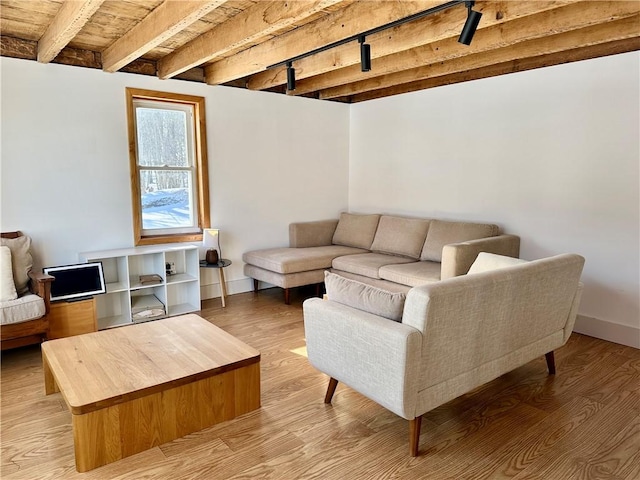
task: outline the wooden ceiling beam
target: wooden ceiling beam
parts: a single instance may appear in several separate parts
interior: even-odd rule
[[[361,72],[359,61],[356,65],[331,71],[322,75],[296,81],[296,91],[288,92],[297,95],[330,88],[349,83],[367,80],[379,76],[450,60],[468,55],[484,52],[517,44],[526,41],[547,36],[551,32],[562,33],[627,17],[638,13],[640,7],[632,2],[580,2],[554,9],[540,12],[527,16],[505,15],[504,18],[515,18],[515,20],[505,21],[483,29],[477,33],[470,47],[457,42],[457,36],[438,41],[409,50],[386,56],[373,63],[372,72]],[[372,44],[372,51],[377,48]],[[512,6],[521,7],[518,3]],[[298,79],[298,68],[295,75]]]
[[[330,6],[345,0],[293,1],[262,1],[208,31],[158,61],[158,76],[163,79],[172,77],[191,68],[220,57],[226,53],[252,43],[283,28],[299,22]]]
[[[638,23],[640,19],[639,14],[623,19],[580,29],[565,33],[552,35],[489,51],[470,55],[439,63],[428,65],[349,84],[320,91],[319,99],[328,99],[359,94],[371,90],[376,90],[435,77],[472,70],[500,63],[536,56],[560,52],[564,50],[579,48],[629,38],[639,37]]]
[[[462,6],[453,8],[369,36],[365,39],[371,46],[372,60],[399,52],[407,51],[426,44],[453,37],[457,39],[467,16],[467,10]],[[477,35],[486,28],[562,6],[572,2],[533,1],[515,2],[498,1],[494,2],[481,2],[477,3],[474,9],[483,13]],[[320,75],[333,70],[351,66],[360,64],[360,51],[355,41],[305,58],[295,62],[296,76],[297,83],[306,78]],[[249,89],[262,90],[286,83],[286,69],[281,68],[263,71],[248,78],[247,86]],[[311,88],[299,93],[307,93],[315,89]],[[293,93],[298,94],[298,85]],[[321,88],[326,88],[334,85],[326,85]]]
[[[57,13],[38,42],[37,62],[46,63],[51,62],[66,45],[71,41],[98,9],[105,0],[89,0],[83,1],[65,0]]]
[[[452,84],[513,73],[562,64],[640,50],[640,38],[636,37],[567,50],[560,52],[520,59],[513,60],[463,72],[451,74],[404,84],[393,87],[370,91],[348,97],[342,97],[334,99],[351,103],[355,103],[432,88]]]
[[[381,1],[375,1],[375,7],[369,2],[356,2],[341,10],[332,13],[315,21],[212,64],[205,68],[206,80],[208,84],[220,84],[260,72],[268,66],[324,46],[398,19],[420,12],[441,4],[442,1],[417,0],[413,1]]]
[[[103,70],[109,72],[115,72],[173,36],[225,2],[227,0],[200,0],[196,1],[190,0],[185,1],[179,0],[165,0],[131,30],[108,47],[102,52]]]

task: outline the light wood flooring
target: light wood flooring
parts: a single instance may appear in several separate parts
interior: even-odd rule
[[[39,346],[3,352],[1,371],[1,479],[295,479],[302,478],[335,479],[421,478],[428,479],[592,479],[625,480],[640,479],[640,351],[574,333],[566,346],[556,351],[557,376],[548,376],[544,356],[423,416],[419,458],[408,456],[408,422],[340,384],[330,406],[323,403],[328,378],[311,367],[304,355],[305,344],[301,305],[304,294],[313,295],[313,291],[292,291],[292,305],[284,305],[279,288],[231,296],[223,310],[218,299],[204,301],[201,315],[262,352],[262,407],[254,412],[81,475],[75,472],[71,418],[59,393],[45,397]]]

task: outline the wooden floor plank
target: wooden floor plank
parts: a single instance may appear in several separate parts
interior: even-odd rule
[[[2,353],[0,386],[0,478],[26,480],[39,479],[151,479],[295,479],[299,478],[340,479],[400,478],[405,479],[559,479],[570,478],[628,480],[640,478],[640,386],[640,351],[574,333],[567,344],[556,352],[557,376],[548,376],[543,356],[424,415],[418,458],[408,456],[408,422],[340,383],[330,405],[323,402],[329,378],[312,368],[304,355],[305,340],[301,305],[305,295],[313,295],[313,289],[292,290],[291,305],[284,305],[281,289],[228,296],[226,309],[215,299],[203,302],[202,316],[261,352],[262,407],[258,410],[83,474],[75,472],[70,416],[60,394],[44,396],[41,359],[38,345]]]

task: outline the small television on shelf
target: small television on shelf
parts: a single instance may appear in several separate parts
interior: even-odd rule
[[[51,285],[51,292],[50,301],[66,300],[70,301],[75,299],[77,300],[99,294],[107,293],[102,264],[101,262],[86,263],[71,265],[48,267],[44,268],[43,272],[56,278]]]

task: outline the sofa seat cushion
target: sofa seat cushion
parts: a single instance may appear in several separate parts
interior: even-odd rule
[[[333,244],[346,246],[365,249],[370,249],[378,225],[380,214],[370,214],[366,215],[358,214],[342,213],[335,230],[332,240]]]
[[[28,294],[13,300],[0,302],[0,325],[19,323],[43,317],[45,314],[45,306],[44,299],[34,294]]]
[[[441,264],[437,262],[421,261],[407,264],[395,265],[388,265],[380,268],[379,273],[382,279],[413,287],[440,281],[441,275]]]
[[[410,263],[415,261],[414,259],[377,253],[359,253],[361,254],[341,256],[334,259],[331,266],[335,269],[372,278],[379,279],[379,268],[385,265]]]
[[[330,272],[337,274],[343,277],[358,281],[392,293],[408,293],[412,287],[381,279],[376,279],[354,274],[348,272],[331,269]]]
[[[302,272],[330,268],[334,258],[344,255],[355,254],[366,252],[366,250],[343,246],[335,245],[327,246],[300,248],[281,248],[257,250],[243,253],[243,261],[248,264],[256,266],[266,270],[283,274]]]
[[[398,322],[401,321],[406,295],[403,293],[394,293],[357,281],[329,272],[325,272],[325,284],[328,299],[341,304]]]
[[[430,221],[425,219],[399,217],[383,215],[380,219],[374,239],[370,249],[375,252],[406,256],[418,260],[427,235]]]
[[[499,231],[498,226],[491,224],[483,224],[463,222],[455,222],[436,220],[431,221],[420,259],[421,260],[440,262],[442,261],[442,251],[444,246],[449,244],[490,237],[498,235]]]

